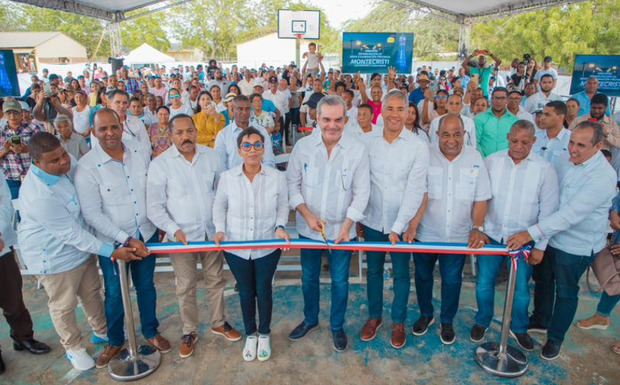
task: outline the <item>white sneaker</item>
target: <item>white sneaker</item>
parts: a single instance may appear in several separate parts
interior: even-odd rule
[[[253,361],[256,357],[258,339],[256,335],[250,335],[245,338],[247,339],[246,340],[245,345],[243,351],[243,357],[245,361]]]
[[[259,361],[265,361],[269,359],[271,354],[270,337],[269,335],[259,335],[258,342],[257,352]]]
[[[89,370],[95,366],[95,362],[92,357],[88,354],[84,348],[79,348],[81,349],[69,350],[66,351],[66,357],[75,369],[82,371]]]

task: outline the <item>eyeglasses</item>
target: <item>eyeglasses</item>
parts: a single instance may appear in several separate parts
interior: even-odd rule
[[[448,98],[448,96],[446,95],[438,95],[434,97],[439,100],[444,100]]]
[[[178,98],[181,98],[181,95],[177,94],[173,95],[169,95],[169,97],[168,97],[170,100]]]
[[[248,152],[249,152],[253,147],[255,151],[260,151],[264,149],[264,145],[262,142],[258,141],[257,142],[251,143],[247,142],[241,143],[240,147],[243,151]]]

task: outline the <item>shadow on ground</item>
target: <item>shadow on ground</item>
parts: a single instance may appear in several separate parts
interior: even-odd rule
[[[585,331],[572,327],[559,359],[549,363],[538,356],[544,335],[533,335],[537,342],[535,351],[527,354],[530,364],[529,372],[517,380],[500,379],[484,372],[474,361],[473,352],[476,346],[468,337],[475,313],[475,291],[472,283],[464,282],[459,311],[454,322],[457,339],[453,345],[442,345],[438,335],[438,325],[433,325],[427,335],[418,338],[408,333],[406,346],[399,351],[389,346],[390,329],[389,308],[391,301],[390,285],[386,284],[384,324],[376,339],[368,343],[359,341],[359,331],[367,316],[365,284],[351,284],[346,327],[350,343],[348,352],[336,353],[332,348],[328,324],[329,314],[329,285],[323,283],[321,293],[321,329],[302,341],[292,342],[287,339],[288,332],[302,320],[303,299],[298,281],[292,280],[288,286],[279,282],[274,291],[274,311],[272,323],[272,358],[266,362],[243,362],[241,355],[243,342],[230,343],[210,333],[207,323],[207,309],[203,308],[200,315],[202,321],[199,342],[193,356],[186,359],[179,358],[176,346],[182,333],[174,291],[173,274],[159,273],[157,278],[160,331],[173,342],[174,349],[163,357],[161,366],[153,375],[137,382],[141,384],[357,384],[499,384],[508,383],[531,384],[620,384],[620,357],[609,350],[615,338],[620,338],[620,325],[613,325],[605,331]],[[25,278],[24,296],[34,319],[36,337],[52,345],[53,352],[43,356],[33,356],[26,353],[13,351],[6,322],[0,320],[0,336],[7,372],[0,376],[0,384],[114,384],[106,370],[74,371],[64,357],[48,313],[45,291],[35,289],[35,279]],[[230,323],[241,330],[242,326],[238,297],[230,288],[226,297]],[[593,314],[599,296],[582,289],[577,319]],[[505,292],[501,283],[497,288],[495,320],[486,340],[499,340],[499,320]],[[408,331],[418,316],[415,295],[413,291],[410,297],[407,324]],[[81,308],[77,313],[87,342],[91,338]],[[86,342],[88,351],[96,354],[103,348]],[[198,294],[200,303],[204,303],[205,290],[201,288]],[[619,309],[611,318],[617,321]],[[139,341],[145,342],[137,328]],[[440,302],[435,300],[436,312]],[[440,285],[436,282],[436,296]]]

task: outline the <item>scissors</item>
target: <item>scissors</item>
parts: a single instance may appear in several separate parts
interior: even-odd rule
[[[327,247],[328,252],[331,256],[331,248],[328,242],[325,230],[324,222],[320,221],[320,229],[321,235]]]

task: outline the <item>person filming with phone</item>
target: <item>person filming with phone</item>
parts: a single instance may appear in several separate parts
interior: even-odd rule
[[[31,122],[26,122],[22,121],[22,108],[19,102],[13,99],[9,99],[4,101],[2,108],[7,120],[0,128],[0,167],[8,184],[11,194],[12,199],[18,198],[19,189],[31,163],[31,158],[28,152],[27,145],[31,137],[40,130],[39,126]]]
[[[488,100],[489,90],[489,84],[491,76],[496,68],[499,68],[501,61],[496,55],[487,50],[482,50],[476,49],[463,61],[462,66],[466,74],[470,76],[472,79],[476,78],[482,89],[484,95]],[[495,62],[495,67],[487,62],[486,56],[490,56]],[[479,55],[477,63],[471,61],[474,56]]]

